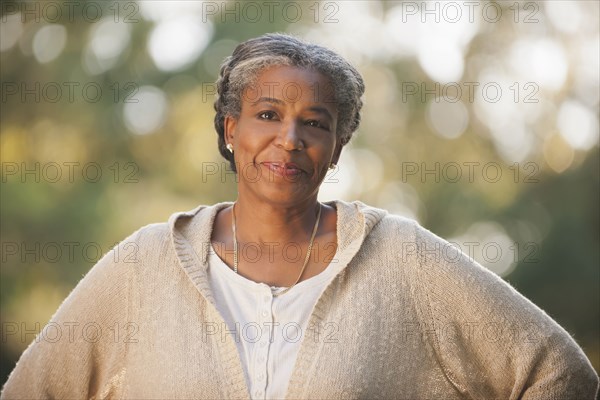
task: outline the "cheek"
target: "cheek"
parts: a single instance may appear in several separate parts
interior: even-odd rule
[[[315,170],[317,175],[324,175],[327,173],[331,157],[331,152],[327,149],[322,149],[319,151],[314,153],[310,156],[313,161],[313,167]]]
[[[244,150],[244,152],[252,152],[257,151],[263,146],[267,143],[269,136],[269,132],[265,130],[265,127],[258,126],[257,124],[247,123],[243,125],[245,126],[240,126],[240,130],[238,132],[238,138],[240,150]]]
[[[270,127],[258,126],[254,126],[250,123],[245,125],[244,129],[239,131],[238,138],[238,147],[237,162],[244,166],[248,176],[252,177],[259,173],[255,170],[260,168],[257,163],[264,160],[266,152],[270,145],[272,136],[268,131]]]

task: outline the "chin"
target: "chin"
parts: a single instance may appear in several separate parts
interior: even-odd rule
[[[280,188],[266,188],[257,193],[256,193],[260,199],[266,203],[277,204],[283,206],[296,204],[316,195],[317,192],[304,190],[293,190],[290,188],[286,189]]]

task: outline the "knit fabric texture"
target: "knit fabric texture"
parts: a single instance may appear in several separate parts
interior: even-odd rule
[[[377,399],[594,399],[598,389],[598,377],[584,353],[568,333],[540,309],[497,276],[415,222],[357,202],[330,201],[326,203],[337,208],[338,270],[313,308],[288,387],[288,399]],[[1,399],[237,399],[250,398],[236,345],[215,305],[206,274],[212,227],[217,212],[233,203],[227,202],[175,214],[165,223],[148,225],[131,235],[104,256],[65,299],[45,329],[25,350],[1,392]],[[60,326],[63,335],[47,334]]]

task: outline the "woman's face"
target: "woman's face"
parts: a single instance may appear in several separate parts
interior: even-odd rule
[[[238,177],[238,190],[240,194],[251,194],[259,200],[291,205],[315,197],[331,163],[337,163],[342,147],[336,137],[337,113],[331,82],[325,76],[316,71],[290,66],[274,66],[263,70],[255,83],[243,91],[241,112],[238,118],[228,116],[225,120],[225,141],[233,145]]]

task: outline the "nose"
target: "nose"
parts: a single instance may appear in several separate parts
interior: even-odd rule
[[[278,134],[275,140],[275,144],[280,147],[288,151],[299,150],[303,149],[305,147],[300,135],[299,127],[296,121],[293,121],[282,125],[281,129]]]

